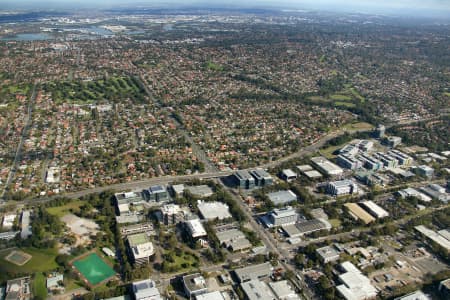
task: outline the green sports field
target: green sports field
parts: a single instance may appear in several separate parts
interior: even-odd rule
[[[95,285],[115,275],[114,270],[108,265],[96,254],[92,253],[87,256],[75,261],[73,264],[80,273],[88,280],[90,284]]]

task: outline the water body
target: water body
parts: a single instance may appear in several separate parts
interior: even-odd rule
[[[14,36],[6,37],[1,38],[0,40],[5,41],[34,41],[51,40],[55,38],[51,35],[46,33],[22,33]]]

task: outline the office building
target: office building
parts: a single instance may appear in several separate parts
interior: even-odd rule
[[[396,168],[398,164],[398,160],[393,157],[385,153],[379,152],[376,153],[372,156],[382,162],[384,167],[387,168]]]
[[[129,235],[127,238],[130,253],[132,257],[135,264],[142,264],[149,263],[149,259],[154,253],[154,248],[149,236],[145,233],[138,233],[140,234]]]
[[[166,204],[161,207],[162,220],[165,225],[174,225],[184,220],[184,213],[181,209],[179,205],[173,204]]]
[[[146,280],[137,281],[132,283],[132,288],[135,300],[161,300],[163,299],[160,294],[159,290],[156,287],[156,285],[154,281],[150,279],[146,279]]]
[[[192,219],[194,220],[189,220],[185,222],[186,227],[188,231],[192,238],[197,238],[206,236],[207,234],[202,224],[199,219]]]
[[[326,187],[327,192],[332,195],[336,196],[340,196],[344,195],[353,194],[358,192],[358,187],[356,183],[351,180],[343,180],[339,181],[329,182]]]
[[[377,171],[382,169],[383,167],[383,163],[379,160],[373,157],[366,154],[362,154],[357,157],[361,162],[362,163],[364,168],[371,171]]]
[[[255,181],[255,185],[260,187],[265,186],[272,185],[273,183],[273,177],[268,173],[262,169],[254,169],[256,170],[251,170],[249,173],[254,177]]]
[[[350,144],[348,144],[339,150],[339,154],[342,155],[344,155],[352,157],[356,155],[359,151],[359,148],[357,146]]]
[[[266,215],[266,217],[262,220],[267,224],[265,225],[269,227],[286,225],[290,224],[294,224],[298,221],[299,217],[299,216],[295,209],[289,206],[287,206],[287,207],[279,209],[275,209]]]
[[[410,156],[400,151],[394,149],[390,151],[389,150],[388,155],[389,155],[397,160],[399,166],[409,166],[412,164],[413,160],[414,159]]]
[[[205,278],[199,273],[194,273],[196,274],[192,274],[184,276],[183,275],[182,282],[183,280],[183,285],[186,296],[190,298],[199,295],[204,294],[208,292],[208,290]]]
[[[148,189],[144,191],[145,195],[148,200],[148,201],[155,202],[160,202],[169,200],[169,195],[165,186],[157,185],[158,186],[153,186]]]
[[[242,170],[235,172],[233,175],[234,180],[239,188],[244,189],[251,189],[255,187],[255,179],[249,172],[244,170]]]
[[[373,142],[368,140],[362,140],[358,142],[356,146],[360,149],[362,150],[360,151],[366,152],[370,151],[373,147]]]
[[[384,138],[385,134],[385,130],[386,130],[385,126],[381,124],[379,124],[376,129],[375,132],[375,137],[378,138]]]
[[[344,154],[340,154],[342,155],[338,155],[336,160],[338,165],[344,168],[352,170],[356,170],[362,168],[363,164],[361,161],[351,156]]]

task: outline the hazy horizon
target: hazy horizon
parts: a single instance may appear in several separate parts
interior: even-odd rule
[[[395,15],[413,16],[421,16],[442,18],[443,17],[450,18],[450,0],[429,0],[425,1],[415,0],[380,0],[376,1],[370,0],[281,0],[277,1],[271,0],[252,0],[245,3],[235,0],[228,1],[220,0],[209,0],[211,1],[199,0],[184,1],[178,0],[168,0],[164,1],[160,0],[153,1],[139,0],[132,1],[120,0],[79,0],[75,1],[67,0],[0,0],[2,4],[1,9],[34,9],[95,8],[102,9],[118,7],[139,7],[168,8],[182,8],[193,7],[216,8],[220,7],[227,8],[261,8],[284,9],[299,9],[322,10],[341,12],[354,12]]]

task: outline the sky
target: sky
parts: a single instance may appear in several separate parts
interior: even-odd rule
[[[141,5],[139,6],[168,7],[204,6],[237,8],[242,7],[258,7],[262,8],[266,7],[288,9],[321,9],[331,11],[337,11],[395,14],[403,15],[450,16],[450,0],[248,0],[244,1],[240,0],[0,0],[0,9],[27,8],[38,8],[45,9],[71,7],[87,8],[96,7],[100,8],[111,7]]]

